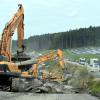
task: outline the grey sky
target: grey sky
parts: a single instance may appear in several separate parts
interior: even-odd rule
[[[24,7],[25,19],[24,24],[25,22],[25,38],[27,38],[30,36],[41,34],[57,32],[66,31],[72,29],[74,29],[82,27],[89,27],[90,25],[95,26],[99,26],[100,24],[100,0],[0,0],[1,1],[0,4],[0,33],[2,33],[2,31],[5,25],[11,18],[18,8],[17,4],[20,3],[22,3]],[[16,39],[17,35],[16,37],[17,34],[15,34],[13,38]]]

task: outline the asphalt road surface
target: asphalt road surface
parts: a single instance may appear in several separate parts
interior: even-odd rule
[[[100,100],[98,98],[91,96],[87,94],[40,94],[26,93],[14,93],[4,92],[0,92],[0,100]]]

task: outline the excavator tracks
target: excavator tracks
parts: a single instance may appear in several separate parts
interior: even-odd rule
[[[13,78],[12,80],[11,91],[13,91],[18,92],[16,91],[22,92],[29,91],[32,87],[31,88],[32,84],[32,80],[25,78]]]

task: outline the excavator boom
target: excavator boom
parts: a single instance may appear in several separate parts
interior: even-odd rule
[[[58,61],[63,71],[64,67],[63,54],[61,50],[59,49],[55,52],[51,52],[45,55],[43,55],[37,58],[35,62],[35,64],[33,64],[31,70],[30,68],[29,73],[32,73],[34,77],[38,78],[36,77],[38,77],[37,73],[38,75],[38,68],[39,64],[44,63],[50,60],[54,60],[52,59],[57,58]]]
[[[5,56],[9,62],[10,60],[11,62],[11,43],[12,37],[16,28],[17,28],[18,36],[18,44],[17,44],[19,49],[22,49],[24,34],[24,23],[23,25],[24,17],[24,12],[23,8],[21,4],[17,5],[19,6],[19,8],[17,12],[18,13],[15,13],[12,19],[6,24],[2,34],[1,42],[0,47],[0,55]]]

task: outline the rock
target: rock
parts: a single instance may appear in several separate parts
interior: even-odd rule
[[[34,88],[39,87],[43,85],[42,81],[38,79],[34,79],[32,82],[32,87]]]
[[[41,86],[43,87],[38,87],[38,89],[42,92],[48,93],[49,91],[47,87],[45,87]]]
[[[59,88],[55,88],[56,93],[63,93],[63,91]]]

